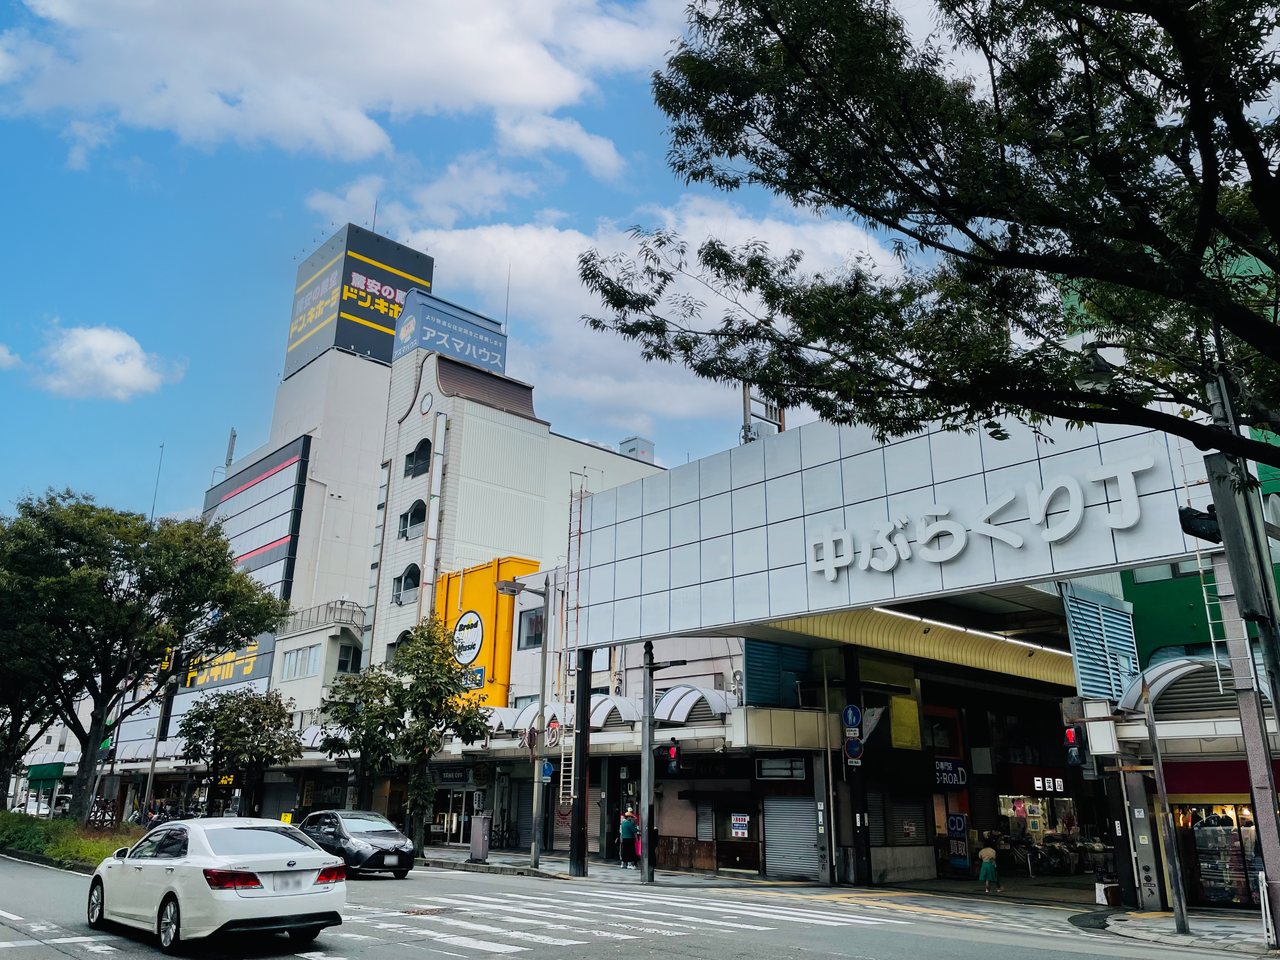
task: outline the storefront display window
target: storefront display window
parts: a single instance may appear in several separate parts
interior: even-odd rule
[[[1073,798],[1057,797],[999,796],[999,811],[1002,817],[1008,817],[1009,837],[1016,839],[1029,839],[1037,843],[1042,842],[1046,834],[1062,834],[1074,839],[1079,839],[1079,824],[1076,802]]]
[[[1263,868],[1256,842],[1256,830],[1250,806],[1241,804],[1196,804],[1174,806],[1174,816],[1183,857],[1187,890],[1195,904],[1207,905],[1253,907],[1258,905],[1257,874]]]

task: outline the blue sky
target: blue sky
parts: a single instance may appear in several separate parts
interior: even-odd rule
[[[0,167],[4,174],[2,251],[8,282],[0,324],[0,391],[8,453],[0,463],[0,510],[25,492],[68,486],[125,509],[150,510],[160,444],[166,445],[157,512],[186,511],[198,505],[234,425],[242,453],[265,441],[282,359],[297,261],[346,220],[368,225],[377,198],[379,231],[436,256],[436,293],[501,317],[511,270],[509,374],[534,383],[537,410],[559,432],[610,444],[636,431],[655,441],[659,460],[672,465],[734,444],[740,399],[679,369],[643,364],[630,344],[586,330],[578,318],[593,305],[576,280],[576,256],[589,246],[623,250],[629,224],[673,226],[698,241],[708,233],[805,249],[813,266],[837,266],[852,252],[879,249],[852,224],[802,217],[758,195],[728,198],[681,185],[666,168],[662,118],[650,100],[647,79],[681,31],[684,0],[609,5],[583,0],[338,3],[324,0],[168,5],[116,0],[30,0],[0,9]]]

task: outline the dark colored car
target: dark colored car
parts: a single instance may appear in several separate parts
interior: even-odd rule
[[[413,844],[388,820],[380,814],[366,811],[337,810],[313,813],[300,826],[301,830],[325,850],[343,857],[349,874],[358,873],[390,872],[398,879],[406,878],[413,865]]]

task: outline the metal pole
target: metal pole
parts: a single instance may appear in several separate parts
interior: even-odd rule
[[[151,752],[149,772],[143,801],[141,823],[144,829],[147,825],[147,813],[151,799],[154,781],[161,721],[164,709],[162,701],[160,714],[156,719],[156,724],[153,739],[153,747]]]
[[[573,754],[570,851],[569,874],[575,877],[586,877],[588,873],[588,841],[591,690],[594,648],[586,647],[578,650],[576,669],[575,715]]]
[[[653,643],[646,641],[644,650],[643,691],[641,717],[641,759],[640,848],[641,853],[640,872],[640,883],[652,883],[654,878],[650,858],[650,824],[652,813],[654,789],[653,724],[652,720],[653,706]]]
[[[828,683],[828,669],[824,657],[823,668],[823,704],[821,718],[823,725],[824,752],[826,761],[827,799],[827,814],[825,818],[827,827],[828,879],[828,883],[833,885],[837,883],[837,871],[835,859],[836,849],[836,812],[834,800],[834,789],[830,735],[830,725]]]
[[[1174,914],[1176,931],[1180,934],[1190,934],[1186,907],[1182,868],[1172,810],[1170,806],[1158,740],[1156,723],[1150,698],[1147,678],[1144,673],[1142,683],[1143,703],[1154,772],[1161,809],[1160,821],[1169,870],[1169,892]]]
[[[1280,864],[1280,823],[1277,819],[1277,800],[1269,739],[1265,724],[1261,695],[1256,680],[1252,647],[1242,618],[1229,557],[1219,554],[1214,559],[1214,575],[1221,617],[1231,663],[1232,685],[1236,692],[1252,795],[1257,836],[1267,874],[1266,889],[1260,889],[1260,895],[1268,897],[1272,916],[1280,915],[1280,880],[1274,879],[1275,864]]]
[[[549,638],[551,634],[549,615],[551,591],[549,574],[544,580],[542,635],[540,654],[540,666],[538,708],[534,730],[535,739],[533,748],[534,760],[533,833],[530,851],[530,869],[538,869],[542,844],[544,793],[543,773],[544,755],[543,756],[546,701],[547,654]]]

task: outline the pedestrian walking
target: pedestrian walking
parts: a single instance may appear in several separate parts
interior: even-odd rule
[[[629,808],[620,821],[620,851],[623,869],[634,869],[637,856],[638,826],[634,812]]]
[[[985,884],[985,893],[991,893],[990,884],[994,881],[997,885],[997,893],[1003,892],[1003,887],[999,881],[996,865],[996,858],[997,854],[993,844],[988,835],[978,855],[981,862],[979,877]]]

